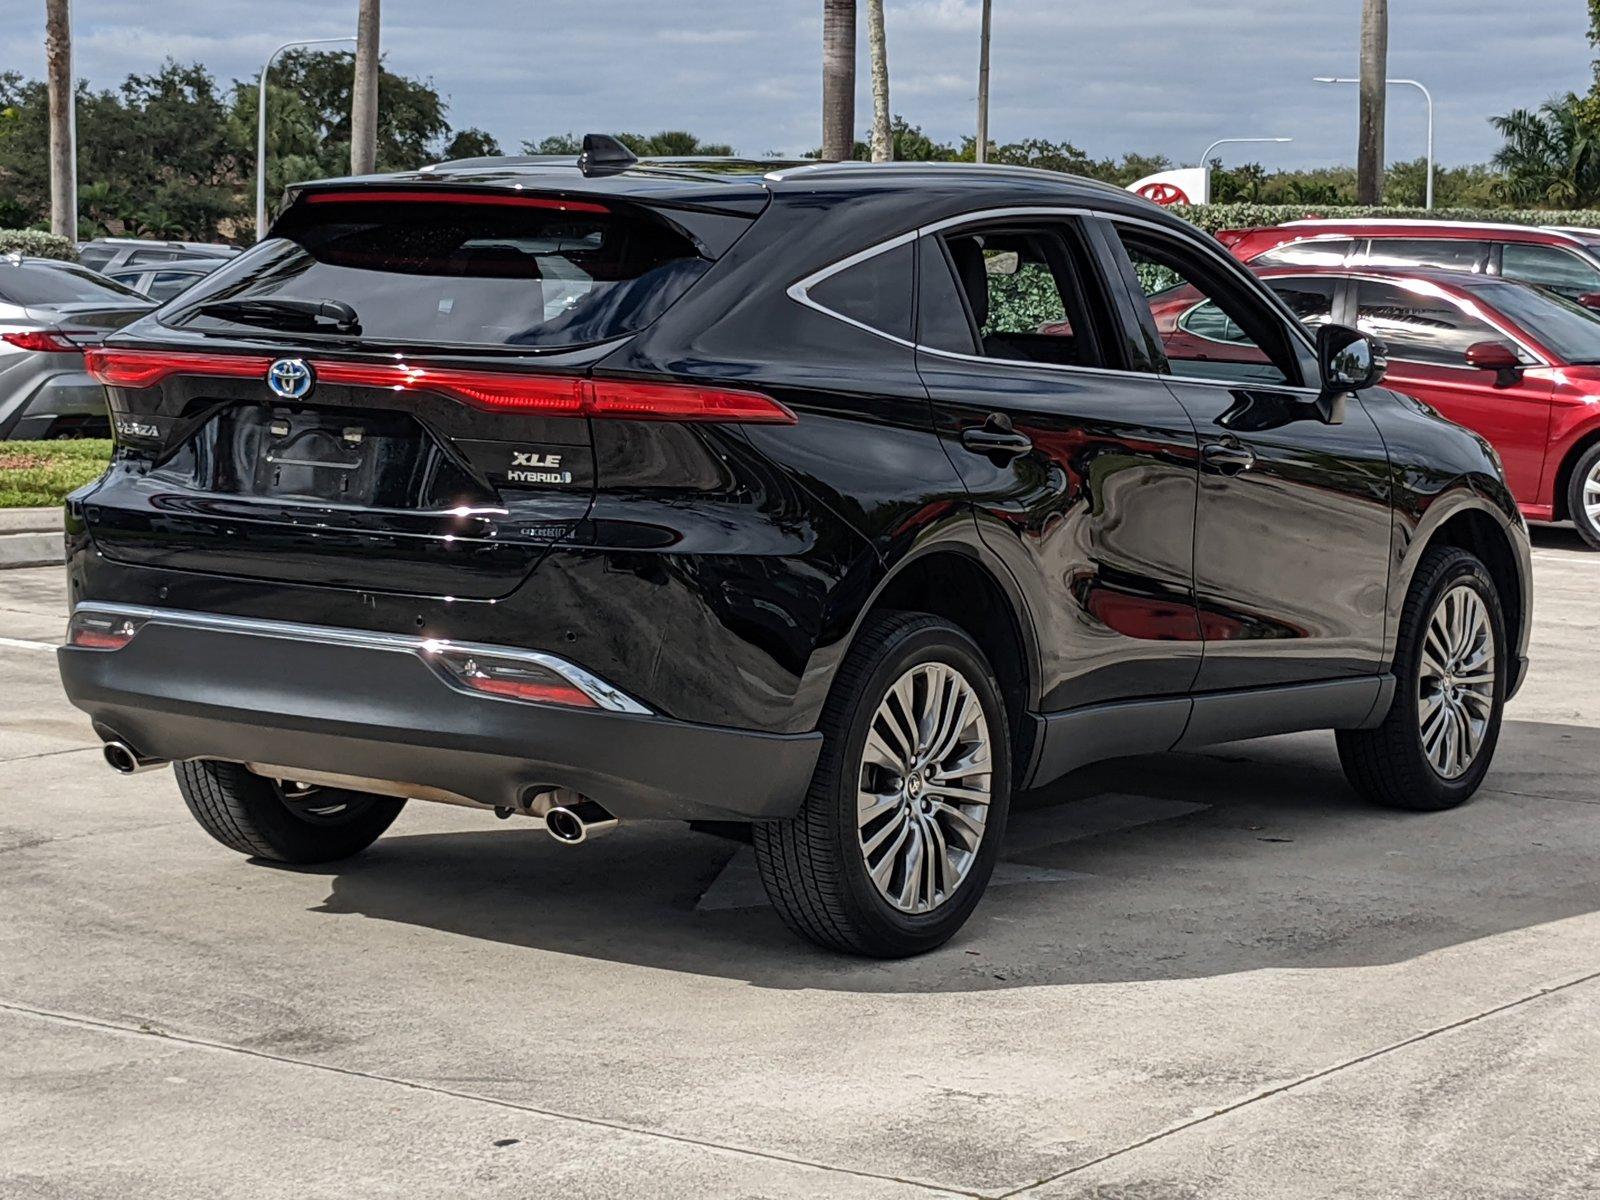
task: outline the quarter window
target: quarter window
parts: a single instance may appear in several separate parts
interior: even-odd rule
[[[913,246],[909,242],[872,256],[830,276],[811,288],[809,294],[812,300],[831,311],[903,340],[909,340],[912,334]]]
[[[1254,265],[1325,266],[1338,266],[1343,264],[1354,248],[1354,240],[1347,238],[1324,238],[1295,242],[1267,252],[1251,260]]]
[[[1501,275],[1510,280],[1542,286],[1572,298],[1600,291],[1600,268],[1572,252],[1554,246],[1520,243],[1504,243],[1501,252]]]
[[[1477,342],[1505,339],[1493,326],[1469,316],[1444,298],[1417,293],[1386,282],[1364,281],[1359,282],[1357,328],[1385,342],[1392,358],[1443,366],[1464,367],[1466,349]]]
[[[1301,321],[1314,330],[1332,321],[1335,284],[1335,280],[1327,278],[1273,278],[1265,281],[1270,289],[1279,296]]]

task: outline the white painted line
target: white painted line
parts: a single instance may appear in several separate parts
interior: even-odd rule
[[[48,651],[56,651],[59,647],[59,643],[55,643],[11,638],[7,637],[0,637],[0,647]]]

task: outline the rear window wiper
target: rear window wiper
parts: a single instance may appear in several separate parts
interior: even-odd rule
[[[350,305],[341,301],[324,299],[302,299],[286,297],[265,297],[253,299],[220,299],[199,304],[193,311],[198,314],[210,315],[244,323],[271,325],[284,324],[286,317],[291,323],[314,326],[320,323],[329,323],[339,332],[359,334],[361,329],[357,313]]]

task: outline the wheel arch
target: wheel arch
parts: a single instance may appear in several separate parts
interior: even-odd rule
[[[1445,496],[1431,506],[1402,558],[1403,575],[1393,591],[1402,605],[1411,587],[1415,570],[1428,549],[1435,546],[1455,546],[1473,553],[1484,565],[1495,585],[1506,620],[1506,632],[1512,644],[1512,668],[1516,673],[1508,682],[1508,697],[1520,685],[1531,618],[1531,571],[1526,538],[1519,523],[1515,523],[1499,508],[1474,492],[1463,489]]]
[[[1571,519],[1568,494],[1573,471],[1581,457],[1600,442],[1600,425],[1596,425],[1575,439],[1564,453],[1555,473],[1551,498],[1552,510],[1552,519],[1557,521]]]
[[[949,620],[975,640],[994,669],[1012,726],[1014,772],[1020,780],[1031,766],[1038,742],[1037,713],[1041,683],[1041,661],[1036,628],[1022,591],[1008,569],[985,548],[974,532],[972,539],[955,538],[928,543],[909,552],[887,571],[857,615],[845,645],[853,644],[859,631],[871,615],[887,611],[924,612]]]

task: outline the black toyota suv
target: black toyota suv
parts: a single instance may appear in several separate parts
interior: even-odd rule
[[[578,844],[624,820],[747,823],[768,896],[797,933],[844,951],[892,957],[938,946],[970,916],[1001,848],[1010,798],[1091,761],[1307,729],[1333,729],[1351,784],[1379,804],[1432,811],[1465,802],[1490,768],[1504,705],[1525,674],[1531,596],[1525,531],[1491,448],[1420,404],[1381,388],[1382,346],[1339,326],[1308,336],[1290,309],[1203,233],[1128,193],[1062,175],[1000,167],[635,160],[596,137],[579,160],[496,158],[296,187],[269,238],[90,354],[110,401],[118,447],[112,467],[67,506],[71,622],[59,669],[118,771],[172,765],[190,811],[224,845],[264,861],[319,863],[360,852],[415,798],[542,820],[558,840]],[[1169,294],[1186,286],[1213,302],[1231,324],[1225,343],[1198,337],[1171,321]]]

